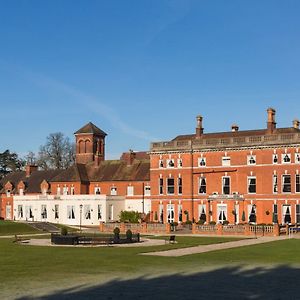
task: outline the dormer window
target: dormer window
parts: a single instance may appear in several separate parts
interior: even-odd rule
[[[68,195],[68,188],[69,187],[65,186],[63,188],[63,195]]]
[[[286,154],[282,154],[282,163],[285,164],[291,163],[291,154],[285,153]]]
[[[206,158],[201,157],[201,158],[198,159],[198,166],[201,167],[205,167],[206,165]]]
[[[177,162],[177,166],[178,168],[182,168],[183,165],[182,160],[183,159],[178,159]]]
[[[247,158],[247,164],[250,165],[255,165],[256,163],[256,156],[254,155],[249,155]]]
[[[117,195],[117,188],[115,187],[111,187],[111,195]]]
[[[101,193],[100,187],[95,187],[94,191],[96,195],[100,195]]]
[[[175,159],[168,159],[167,162],[167,167],[170,168],[174,168],[175,165],[174,160]]]
[[[6,196],[9,197],[11,196],[11,190],[7,189],[9,190],[6,190]]]
[[[296,164],[300,164],[300,154],[298,153],[296,153],[295,156],[295,162]]]
[[[278,164],[278,155],[277,154],[273,154],[273,164]]]
[[[70,190],[70,194],[73,195],[75,194],[75,190],[74,186],[71,186]]]

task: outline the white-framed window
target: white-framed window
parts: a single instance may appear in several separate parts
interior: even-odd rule
[[[204,204],[199,204],[198,207],[198,212],[199,218],[197,219],[202,220],[205,222],[207,221],[206,210],[206,205]]]
[[[100,187],[96,187],[95,186],[94,191],[96,195],[100,195],[101,194],[101,190]]]
[[[300,204],[296,204],[296,223],[299,224],[300,224]]]
[[[275,173],[273,176],[273,192],[274,194],[278,193],[278,177]]]
[[[167,168],[174,168],[175,166],[175,164],[174,159],[167,159]]]
[[[248,219],[249,223],[256,223],[256,206],[251,204],[249,205],[248,206]]]
[[[47,206],[45,205],[41,205],[41,219],[47,219]]]
[[[256,155],[248,155],[247,158],[247,165],[255,165],[256,163]]]
[[[178,194],[181,195],[182,193],[182,184],[183,182],[181,177],[178,177]]]
[[[289,205],[282,205],[282,223],[285,224],[290,224],[291,222],[291,206]]]
[[[279,163],[278,154],[273,154],[272,160],[273,164],[278,164]]]
[[[71,186],[70,189],[70,194],[73,195],[75,194],[75,190],[74,186]]]
[[[179,159],[177,159],[177,166],[178,168],[182,168],[183,166],[183,162],[181,158]]]
[[[163,160],[161,158],[159,161],[159,168],[163,168],[164,166]]]
[[[63,188],[63,195],[68,195],[68,188],[69,187],[65,186]]]
[[[225,156],[223,157],[222,158],[222,166],[230,166],[231,165],[231,161],[229,156]]]
[[[183,220],[183,216],[182,205],[180,204],[177,206],[178,210],[178,221],[180,224]]]
[[[61,190],[60,186],[57,186],[57,195],[60,195],[61,194]]]
[[[206,178],[203,176],[202,175],[199,179],[199,186],[198,193],[201,194],[206,194]]]
[[[230,194],[230,177],[228,176],[223,176],[222,179],[222,193],[226,195],[229,194]]]
[[[255,194],[256,192],[256,177],[254,176],[249,176],[248,179],[248,193],[251,194]]]
[[[175,220],[175,208],[174,204],[167,204],[167,222],[169,223],[173,223]]]
[[[91,209],[90,205],[84,205],[84,216],[86,220],[90,220],[91,218]]]
[[[164,189],[164,182],[163,178],[159,178],[159,194],[162,195],[163,195]]]
[[[98,204],[98,212],[97,217],[98,215],[98,220],[101,220],[102,218],[102,205],[100,204]]]
[[[144,188],[144,195],[147,196],[151,196],[151,187],[148,185],[147,184]]]
[[[23,196],[24,195],[24,191],[21,187],[19,190],[19,195]]]
[[[117,187],[111,187],[110,192],[111,195],[117,195]]]
[[[300,164],[300,154],[299,153],[295,153],[295,162],[296,164]]]
[[[22,219],[23,217],[23,205],[18,205],[18,219]]]
[[[199,157],[198,160],[198,166],[201,167],[205,167],[206,165],[206,158],[204,157]]]
[[[55,219],[59,219],[59,206],[60,205],[56,204],[54,209]]]
[[[291,154],[289,153],[285,153],[281,155],[281,160],[282,164],[286,164],[291,163]]]
[[[134,196],[134,187],[132,186],[127,186],[127,196]]]
[[[167,194],[171,195],[175,193],[175,182],[174,178],[168,178],[167,181]]]
[[[113,216],[113,205],[111,205],[113,204],[109,205],[109,220],[113,220],[114,219]]]
[[[300,174],[296,174],[295,183],[295,191],[296,193],[300,193]]]
[[[164,213],[163,204],[159,204],[159,222],[162,223],[163,223],[164,219]]]
[[[70,219],[74,220],[75,218],[75,206],[73,205],[68,205],[67,208],[67,218]]]
[[[283,174],[285,175],[282,175],[282,192],[285,193],[291,193],[291,175],[287,174]]]
[[[11,190],[7,189],[6,192],[6,196],[9,197],[11,196]]]
[[[217,215],[218,223],[222,223],[227,220],[227,205],[225,204],[217,204]]]
[[[25,216],[26,220],[29,219],[33,219],[34,215],[33,217],[32,206],[25,206]]]
[[[273,221],[274,223],[278,223],[278,205],[277,204],[273,204],[273,213],[274,217],[273,215]]]

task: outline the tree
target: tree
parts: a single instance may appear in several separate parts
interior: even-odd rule
[[[59,132],[57,133],[52,133],[48,136],[46,140],[46,144],[41,146],[40,149],[37,160],[37,164],[38,164],[40,168],[47,170],[48,169],[64,169],[70,167],[74,163],[75,157],[75,149],[74,144],[71,143],[68,137],[65,137],[63,133]]]
[[[121,211],[120,216],[120,220],[121,222],[138,223],[141,218],[141,214],[139,212],[135,211]]]
[[[24,165],[26,163],[21,159],[20,159],[16,153],[12,153],[8,150],[7,150],[2,153],[0,153],[0,179],[4,177],[6,175],[11,172],[20,170]]]

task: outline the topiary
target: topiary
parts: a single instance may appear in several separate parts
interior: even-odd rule
[[[133,235],[131,230],[129,228],[126,232],[126,237],[128,240],[132,240],[132,235]]]
[[[68,230],[67,227],[63,226],[62,228],[61,226],[61,235],[66,236],[68,234]]]

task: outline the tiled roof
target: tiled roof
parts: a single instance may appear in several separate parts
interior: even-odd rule
[[[90,122],[88,123],[77,131],[76,130],[75,134],[96,134],[105,137],[107,134],[95,125],[92,123]]]
[[[85,165],[81,164],[74,164],[74,165],[67,169],[62,171],[62,172],[52,179],[51,182],[87,182],[89,181],[88,174],[87,176]]]

